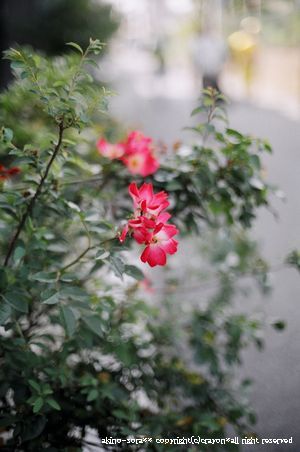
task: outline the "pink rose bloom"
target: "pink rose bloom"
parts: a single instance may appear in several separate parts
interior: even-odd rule
[[[103,156],[112,160],[115,159],[119,159],[124,155],[125,151],[124,145],[121,143],[112,144],[106,141],[106,140],[102,138],[98,140],[97,144],[97,148],[100,154]]]
[[[153,140],[149,137],[144,136],[140,131],[133,131],[128,135],[127,140],[125,144],[126,148],[126,153],[129,154],[143,152],[147,151],[151,151]]]
[[[159,223],[156,227],[149,238],[148,234],[146,235],[148,244],[144,250],[141,256],[142,262],[146,262],[152,267],[159,265],[165,265],[167,260],[167,254],[171,255],[177,252],[178,242],[172,238],[178,233],[178,229],[172,224],[167,224]]]
[[[132,131],[129,135],[125,144],[125,154],[122,160],[132,174],[139,174],[144,177],[152,174],[156,172],[159,167],[159,162],[155,157],[153,152],[154,148],[152,138],[144,136],[141,132],[137,131]]]
[[[159,163],[154,154],[154,146],[151,138],[144,136],[141,132],[133,131],[128,136],[126,141],[114,144],[108,142],[102,138],[98,139],[97,146],[98,150],[101,155],[112,160],[117,159],[121,160],[126,166],[131,174],[136,174],[145,177],[156,172],[159,167]]]
[[[135,183],[131,183],[129,186],[129,193],[133,200],[135,212],[137,215],[141,213],[149,218],[156,217],[164,210],[169,206],[168,195],[165,191],[161,191],[158,193],[154,194],[153,189],[153,185],[150,183],[144,183],[139,189]]]
[[[176,226],[168,223],[168,221],[171,217],[170,213],[163,211],[169,206],[168,195],[166,192],[162,191],[158,193],[154,193],[152,184],[143,183],[139,189],[135,183],[129,184],[129,193],[133,200],[134,208],[133,218],[128,221],[121,233],[119,239],[122,244],[125,241],[127,234],[131,234],[137,243],[146,246],[141,256],[142,262],[147,263],[152,267],[159,265],[165,265],[167,261],[167,255],[176,253],[177,249],[178,243],[173,237],[179,232]]]
[[[159,167],[158,161],[152,154],[152,153],[147,150],[143,151],[128,154],[126,152],[122,159],[123,162],[127,167],[130,173],[133,174],[141,175],[142,177],[146,177],[150,175],[155,173]]]

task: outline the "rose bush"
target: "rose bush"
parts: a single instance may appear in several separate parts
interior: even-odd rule
[[[253,342],[261,348],[260,319],[233,310],[231,302],[242,293],[240,282],[245,275],[253,277],[263,291],[268,289],[268,266],[247,234],[259,206],[267,206],[272,189],[262,177],[261,155],[271,150],[267,143],[242,134],[225,126],[220,94],[206,89],[194,114],[202,115],[201,124],[191,127],[198,135],[194,146],[177,144],[171,153],[160,155],[151,139],[138,132],[128,133],[104,112],[109,92],[92,77],[90,71],[101,48],[99,41],[92,39],[86,51],[73,42],[74,54],[50,60],[24,49],[10,49],[6,53],[17,79],[0,98],[2,122],[0,152],[1,159],[0,226],[1,232],[0,303],[0,408],[1,448],[10,451],[65,451],[82,450],[102,438],[202,436],[209,438],[227,437],[232,428],[238,434],[250,433],[255,417],[244,396],[249,380],[233,383],[234,370],[240,362],[243,348]],[[214,293],[201,306],[196,298],[187,310],[180,290],[193,289],[181,267],[180,277],[174,271],[178,241],[183,248],[185,237],[192,234],[194,246],[201,245],[201,259],[208,261]],[[164,266],[160,276],[167,283],[163,291],[157,283],[151,287],[146,264]],[[198,284],[196,294],[203,293],[199,281],[202,273],[196,264],[189,273],[194,275]],[[143,247],[138,267],[135,252],[127,253],[133,242]],[[236,445],[228,443],[225,447],[203,445],[203,450],[236,450]],[[163,445],[152,442],[147,450],[165,450]],[[140,450],[138,445],[126,444],[123,450]],[[114,446],[103,444],[103,450],[115,450]],[[167,256],[172,268],[165,267]],[[174,445],[172,450],[183,450]]]

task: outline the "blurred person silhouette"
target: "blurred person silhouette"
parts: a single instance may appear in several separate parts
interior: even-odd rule
[[[202,80],[202,88],[212,87],[220,92],[219,81],[219,77],[227,57],[227,49],[225,41],[220,35],[210,24],[206,24],[202,31],[195,36],[191,43],[192,58],[197,72],[197,77],[200,73]]]

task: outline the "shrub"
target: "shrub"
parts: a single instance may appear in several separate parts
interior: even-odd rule
[[[104,111],[109,93],[92,78],[87,69],[101,49],[100,41],[92,40],[85,52],[75,43],[70,43],[77,54],[51,60],[23,49],[9,49],[5,55],[10,61],[18,80],[1,96],[1,150],[3,161],[0,201],[1,252],[2,260],[0,271],[1,298],[0,399],[2,441],[4,450],[33,451],[81,450],[92,442],[91,431],[100,438],[153,437],[146,450],[165,450],[153,439],[198,436],[209,438],[225,438],[232,427],[237,434],[249,432],[255,418],[243,395],[249,384],[248,379],[239,384],[232,377],[240,361],[243,348],[252,342],[261,347],[260,320],[233,310],[232,300],[241,294],[240,279],[247,275],[256,279],[262,290],[268,290],[267,267],[247,234],[259,206],[267,206],[271,189],[261,176],[261,154],[271,151],[268,144],[228,128],[224,122],[223,97],[212,90],[204,91],[199,107],[192,113],[202,115],[202,124],[192,127],[197,134],[197,143],[191,147],[178,144],[170,154],[159,153],[151,140],[140,134],[130,135],[130,147],[123,131]],[[196,294],[205,297],[205,304],[196,299],[187,308],[184,291],[193,288],[183,269],[171,271],[176,262],[176,245],[162,244],[161,240],[172,240],[176,229],[178,245],[183,246],[184,236],[192,235],[194,247],[202,237],[201,261],[208,261],[214,293],[207,298],[200,287],[201,270],[197,264],[188,269],[196,282]],[[137,249],[130,250],[134,239],[143,247],[161,246],[172,268],[166,271],[161,255],[155,263],[163,266],[157,276],[167,284],[163,295],[151,288],[143,273],[149,264],[132,265],[137,259]],[[150,156],[160,162],[145,179],[135,172],[123,155],[103,152],[103,146],[126,143],[126,157]],[[225,446],[203,445],[201,450],[236,450],[237,446],[228,442]],[[160,217],[167,208],[172,215],[172,228],[167,227],[169,216]],[[120,447],[126,450],[142,450],[132,443]],[[103,444],[104,450],[115,450],[115,446]],[[173,445],[173,450],[182,450],[181,446]],[[153,263],[148,254],[143,260]],[[160,239],[163,231],[169,237]],[[128,193],[129,185],[134,205]]]

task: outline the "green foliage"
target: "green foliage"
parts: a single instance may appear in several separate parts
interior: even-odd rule
[[[172,178],[165,175],[168,180],[168,189],[175,192],[176,198],[176,213],[192,226],[196,226],[194,218],[204,219],[213,225],[240,223],[243,227],[250,227],[255,216],[257,207],[262,205],[267,206],[271,187],[264,181],[263,176],[261,158],[264,152],[271,152],[271,147],[265,142],[242,134],[235,130],[226,127],[227,119],[223,106],[224,98],[212,89],[204,90],[201,105],[193,111],[192,115],[201,114],[203,119],[200,124],[190,128],[200,137],[200,143],[194,146],[188,155],[181,156],[180,152],[172,161]],[[185,196],[181,193],[185,186]],[[184,167],[184,171],[179,169]]]
[[[53,118],[57,124],[62,124],[63,128],[74,127],[80,129],[88,125],[89,119],[96,109],[102,108],[102,104],[106,94],[103,86],[100,90],[96,90],[93,79],[90,74],[86,71],[85,66],[96,64],[92,56],[98,55],[102,48],[102,44],[97,40],[90,39],[90,43],[85,52],[77,44],[69,43],[81,55],[77,62],[75,57],[66,58],[63,62],[55,60],[54,64],[26,50],[11,49],[5,52],[5,58],[11,61],[11,66],[19,78],[24,81],[23,89],[27,89],[36,96],[36,97],[43,106],[46,114]]]
[[[224,118],[215,92],[206,91],[201,105],[196,112],[208,113],[204,125],[194,127],[201,140],[184,155],[179,151],[162,164],[152,181],[156,188],[166,189],[172,198],[173,212],[183,234],[192,230],[201,231],[204,242],[202,257],[209,256],[216,288],[203,307],[194,303],[187,312],[180,303],[172,303],[180,294],[181,278],[169,278],[168,291],[155,302],[141,301],[143,272],[129,262],[117,238],[120,221],[126,219],[129,212],[127,189],[129,175],[119,163],[101,159],[94,148],[99,132],[111,137],[122,133],[108,117],[99,116],[107,93],[94,81],[86,70],[101,49],[101,42],[91,40],[85,52],[75,43],[70,43],[75,55],[48,60],[22,49],[11,49],[5,53],[16,73],[17,81],[0,99],[1,110],[1,152],[23,169],[19,180],[4,182],[0,194],[1,263],[0,272],[0,328],[0,422],[7,450],[26,451],[84,450],[88,429],[93,427],[99,437],[125,438],[129,436],[175,437],[197,435],[213,438],[225,437],[230,426],[239,434],[248,432],[256,418],[242,397],[248,386],[248,379],[235,389],[231,383],[234,370],[241,361],[241,352],[251,341],[261,348],[262,342],[259,334],[260,320],[232,311],[232,298],[240,295],[239,279],[246,275],[254,276],[262,289],[266,288],[268,268],[243,229],[251,226],[257,207],[267,205],[270,188],[262,179],[260,157],[269,145],[227,128],[218,131],[214,122]],[[161,445],[153,443],[148,450],[164,450]],[[126,450],[139,450],[137,445],[126,445]],[[210,233],[213,241],[213,253],[208,245]],[[194,277],[199,281],[199,271],[193,267]],[[229,443],[221,450],[234,450]],[[209,446],[210,451],[220,449]]]
[[[300,253],[298,250],[294,250],[288,255],[287,259],[287,263],[294,267],[295,268],[299,271],[300,271]]]

